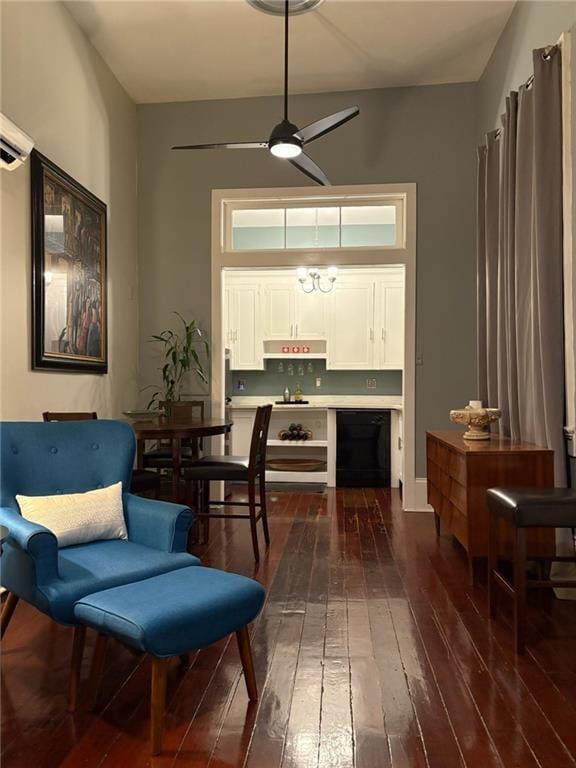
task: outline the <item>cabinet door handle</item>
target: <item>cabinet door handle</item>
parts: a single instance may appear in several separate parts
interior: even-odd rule
[[[370,341],[374,342],[374,330],[372,327],[370,330]]]
[[[295,329],[295,337],[297,340],[298,336],[298,324],[296,324]]]
[[[386,340],[385,339],[385,330],[386,329],[382,328],[381,337],[382,341]]]
[[[293,324],[291,324],[290,329],[290,338],[294,338],[293,330],[294,328]]]

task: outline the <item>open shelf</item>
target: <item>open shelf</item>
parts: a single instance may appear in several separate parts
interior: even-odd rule
[[[269,482],[306,483],[327,483],[328,477],[327,471],[298,472],[294,471],[288,471],[266,470],[266,480]]]
[[[316,448],[321,447],[327,447],[329,441],[325,440],[287,440],[273,439],[266,442],[268,446],[289,448],[294,447],[312,447]]]

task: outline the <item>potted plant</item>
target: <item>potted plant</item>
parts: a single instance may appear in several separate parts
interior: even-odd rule
[[[177,312],[173,312],[181,320],[182,328],[177,330],[166,329],[151,337],[149,341],[153,343],[161,344],[165,362],[160,369],[162,377],[162,386],[149,385],[143,389],[155,389],[146,409],[158,409],[161,401],[177,401],[181,399],[182,389],[186,375],[191,372],[206,385],[208,380],[201,359],[200,354],[209,360],[209,344],[203,337],[202,333],[195,320],[188,322]]]

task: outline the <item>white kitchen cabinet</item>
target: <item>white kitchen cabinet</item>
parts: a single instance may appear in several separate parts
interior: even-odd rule
[[[338,370],[372,370],[375,365],[374,322],[374,281],[368,278],[356,277],[337,279],[330,298],[327,369]]]
[[[263,289],[265,319],[264,322],[264,338],[268,340],[287,340],[295,338],[295,300],[293,283],[285,278],[263,282]]]
[[[326,341],[327,370],[396,370],[404,368],[404,271],[396,266],[368,271],[340,272],[332,292],[326,294],[315,292],[305,294],[293,273],[239,272],[227,278],[224,319],[226,332],[226,345],[230,350],[230,370],[262,370],[264,366],[264,341]]]
[[[375,339],[375,369],[402,369],[404,360],[404,288],[402,280],[394,279],[394,274],[389,278],[377,281],[375,288],[376,306]]]
[[[227,323],[226,342],[230,352],[230,370],[262,370],[264,366],[263,351],[262,319],[260,295],[261,291],[259,285],[231,281],[227,289],[227,310],[225,317]]]
[[[300,284],[296,284],[294,288],[295,306],[294,318],[295,322],[294,331],[294,338],[305,341],[309,340],[326,339],[328,331],[327,322],[328,294],[315,292],[305,293],[302,289]]]

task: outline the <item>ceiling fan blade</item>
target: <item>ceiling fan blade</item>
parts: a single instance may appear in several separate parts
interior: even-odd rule
[[[234,143],[217,143],[207,144],[191,145],[175,146],[171,148],[174,150],[185,150],[208,149],[263,149],[268,147],[268,142],[238,142]]]
[[[301,129],[295,134],[299,139],[306,143],[310,142],[324,135],[350,120],[359,114],[359,108],[356,106],[345,109],[316,121]]]
[[[289,162],[309,177],[321,185],[330,186],[331,183],[325,174],[311,158],[302,152],[301,154],[294,158],[290,158]]]

